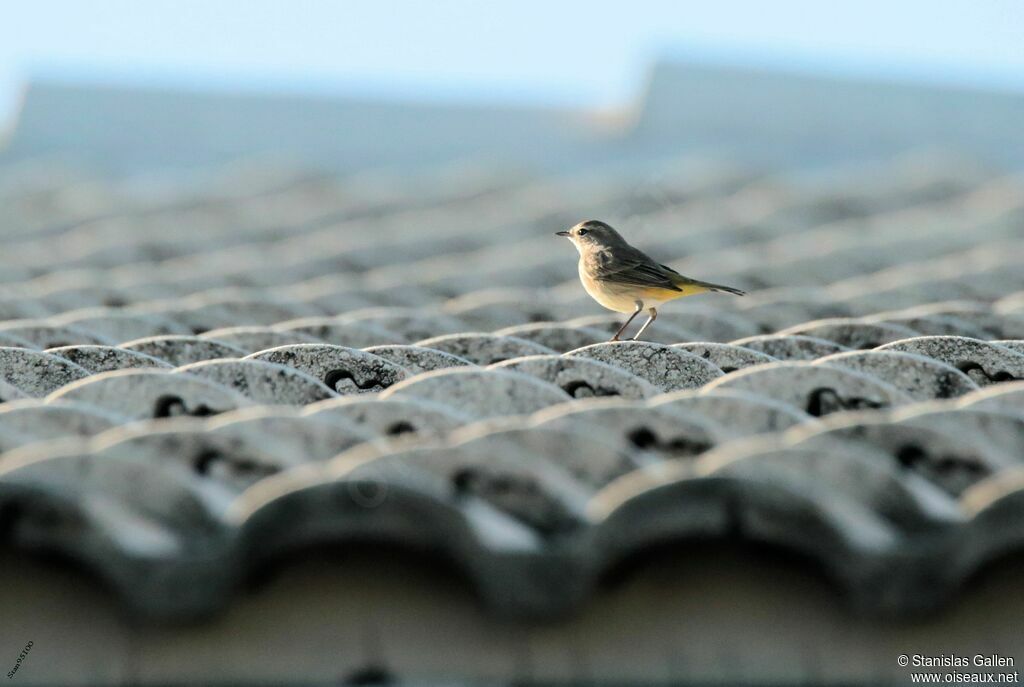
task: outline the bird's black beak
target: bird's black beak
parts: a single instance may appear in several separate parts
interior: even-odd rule
[[[568,237],[571,235],[569,231],[559,231],[554,234],[558,236]]]

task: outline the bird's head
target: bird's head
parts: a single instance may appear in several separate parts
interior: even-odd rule
[[[625,243],[624,239],[609,224],[596,220],[586,220],[567,230],[556,232],[556,235],[563,236],[571,240],[581,254],[587,250],[593,248],[613,247]]]

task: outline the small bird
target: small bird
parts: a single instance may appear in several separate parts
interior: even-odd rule
[[[555,234],[571,239],[579,253],[578,271],[583,287],[592,298],[605,308],[618,312],[632,314],[609,341],[618,341],[621,334],[641,310],[647,308],[651,315],[632,339],[636,341],[657,317],[657,308],[667,301],[709,291],[725,292],[743,296],[745,292],[736,288],[695,280],[680,274],[668,266],[660,264],[638,249],[630,245],[615,229],[602,221],[588,220]]]

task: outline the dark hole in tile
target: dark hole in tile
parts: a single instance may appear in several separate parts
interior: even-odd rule
[[[935,481],[950,493],[958,493],[986,475],[988,470],[975,459],[969,456],[946,455],[942,456],[931,456],[920,446],[913,444],[901,446],[895,456],[903,468],[914,471],[927,479]]]
[[[806,412],[813,417],[822,417],[831,413],[846,410],[878,409],[886,406],[884,404],[858,397],[843,398],[832,388],[818,388],[809,394],[805,408]]]
[[[451,477],[451,482],[457,494],[464,495],[471,491],[478,482],[479,478],[477,471],[471,468],[462,468],[453,473]]]
[[[209,473],[210,467],[213,462],[222,458],[222,454],[218,451],[212,450],[206,450],[198,454],[193,460],[193,468],[198,474],[205,475]]]
[[[386,428],[385,433],[390,436],[396,436],[409,433],[413,433],[417,430],[412,424],[406,421],[399,421],[390,425]]]
[[[676,456],[690,456],[697,455],[711,448],[711,443],[680,436],[666,440],[658,436],[654,431],[647,427],[640,427],[630,431],[627,435],[628,440],[636,447],[643,450],[649,450]]]
[[[562,388],[566,393],[575,398],[604,397],[620,395],[617,390],[600,387],[595,387],[583,380],[574,380],[562,386]]]
[[[909,444],[900,447],[896,454],[896,458],[903,467],[909,469],[913,469],[923,461],[927,460],[927,454],[919,445]]]
[[[375,388],[383,388],[387,386],[375,378],[370,378],[363,382],[359,382],[350,371],[342,369],[330,370],[325,376],[324,381],[329,388],[335,391],[340,391],[338,384],[344,380],[349,380],[357,388],[361,390],[369,390]]]
[[[201,475],[210,475],[217,465],[222,465],[223,469],[231,476],[238,477],[250,476],[255,477],[271,475],[277,472],[277,467],[260,463],[254,460],[244,458],[230,457],[215,449],[208,449],[199,453],[193,460],[193,466],[196,472]]]
[[[643,449],[648,449],[658,443],[658,437],[653,431],[646,427],[640,427],[628,432],[627,437],[632,444],[638,448]]]
[[[212,416],[224,411],[215,410],[202,403],[190,409],[181,397],[172,395],[164,395],[157,398],[154,405],[153,418],[163,418],[181,416],[204,417]]]
[[[981,364],[971,361],[960,361],[955,365],[960,371],[974,378],[982,378],[993,383],[1000,383],[1020,380],[1019,378],[1006,371],[1001,370],[993,374],[990,374],[982,368]],[[976,374],[971,375],[972,372]]]

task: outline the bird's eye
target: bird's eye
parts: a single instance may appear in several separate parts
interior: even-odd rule
[[[583,236],[587,235],[588,231],[587,229],[582,228],[578,230],[578,234],[579,236]]]

